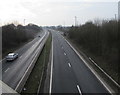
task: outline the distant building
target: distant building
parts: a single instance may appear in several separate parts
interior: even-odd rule
[[[118,20],[120,20],[120,0],[118,3]]]

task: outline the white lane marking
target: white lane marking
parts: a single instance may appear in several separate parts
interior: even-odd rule
[[[91,60],[95,65],[95,63],[89,56],[89,60]]]
[[[63,50],[63,45],[62,48]]]
[[[98,75],[97,73],[96,75],[96,73],[87,63],[84,59],[73,46],[62,36],[68,44],[75,52],[79,57],[81,60],[82,58],[82,60],[85,64],[91,71],[101,83],[106,89],[109,93],[113,93],[111,91],[107,86],[100,78]]]
[[[17,85],[15,89],[15,91],[16,91],[23,80],[26,75],[26,74],[31,66],[34,60],[34,59],[33,59],[31,63],[28,67],[24,74]],[[45,36],[42,37],[40,41],[43,41],[41,40],[45,37],[46,33],[46,31],[44,35]],[[37,55],[36,53],[34,58],[37,56]],[[26,55],[25,59],[27,57]]]
[[[53,69],[53,38],[52,41],[52,53],[51,64],[51,68],[50,81],[50,86],[49,91],[50,95],[51,95],[52,85],[52,81]]]
[[[77,89],[78,89],[80,95],[82,95],[81,89],[80,89],[79,85],[77,85]]]
[[[15,90],[16,91],[24,78],[30,67],[31,67],[34,60],[33,59],[31,63],[25,72],[23,76],[16,87]],[[37,54],[35,54],[35,57],[33,58],[35,58]]]
[[[71,65],[72,64],[68,63],[69,67],[71,67]]]
[[[93,62],[95,64],[93,65],[97,65],[95,66],[100,69],[111,81],[113,81],[119,88],[120,86],[116,81],[112,79],[112,77],[105,72],[100,66],[99,68],[99,64],[98,66],[96,62],[92,60],[93,59],[89,57],[89,60]]]
[[[23,56],[18,57],[21,59],[22,57]]]
[[[25,59],[29,56],[25,56],[25,58],[23,59]]]
[[[91,60],[90,56],[89,59]]]
[[[0,63],[2,63],[2,61],[3,61],[7,58],[3,58],[5,59],[0,60]]]
[[[66,53],[63,54],[66,55]]]
[[[36,45],[34,44],[32,47],[34,47]]]
[[[26,46],[34,41],[36,39],[33,40],[29,42],[24,46]],[[2,63],[2,61],[6,60],[6,58],[2,58],[4,59],[0,60],[0,63]],[[46,31],[44,35],[41,39],[40,37],[40,42],[42,38],[43,39],[46,34]],[[15,51],[15,52],[19,51],[21,48]],[[33,47],[35,45],[34,43]],[[43,31],[42,33],[44,33]]]
[[[6,72],[11,68],[8,68],[4,71]]]

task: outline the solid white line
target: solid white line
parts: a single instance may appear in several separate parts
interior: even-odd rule
[[[0,60],[1,63],[3,60]]]
[[[29,56],[25,56],[25,60],[27,57]]]
[[[96,64],[96,67],[100,69],[108,78],[112,81],[120,88],[120,86],[116,81],[111,78],[113,77],[109,77],[111,76],[107,74],[102,68],[98,66],[95,61],[93,61],[89,56],[90,62],[91,60],[94,64],[95,66]]]
[[[82,95],[81,89],[80,89],[79,85],[77,85],[77,89],[78,89],[80,95]]]
[[[69,67],[71,67],[71,65],[72,64],[68,63]]]
[[[109,93],[112,93],[110,89],[105,85],[107,84],[104,84],[104,83],[99,77],[96,73],[87,63],[83,58],[72,45],[63,37],[71,48],[72,48],[79,57],[81,60],[82,58],[82,60],[85,64],[91,71],[101,83],[106,89]]]
[[[34,46],[35,45],[31,46],[34,47]]]
[[[31,63],[25,72],[23,76],[17,85],[15,89],[15,92],[17,90],[22,81],[26,75],[26,74],[31,66],[34,60],[33,59]],[[34,55],[36,56],[38,54]],[[35,58],[35,57],[34,57],[34,58]]]
[[[32,60],[31,64],[29,66],[20,80],[15,89],[15,91],[16,91],[23,80],[26,75],[26,74],[31,66],[34,60]],[[41,39],[42,39],[43,39],[46,34],[46,31],[44,35]],[[34,59],[35,59],[37,55],[36,53]],[[27,57],[26,55],[25,59]],[[43,40],[41,40],[41,41],[42,41]]]
[[[52,52],[51,65],[51,70],[50,79],[50,83],[49,94],[51,95],[52,85],[52,81],[53,69],[53,38],[52,40]]]
[[[11,68],[8,68],[4,71],[6,72]]]
[[[95,64],[96,64],[95,61],[93,61],[89,56],[90,61],[91,61]]]
[[[23,56],[18,57],[21,59],[22,57]]]
[[[66,53],[63,54],[66,55]]]
[[[5,57],[4,59],[0,60],[0,63],[6,59]]]
[[[44,35],[42,38],[41,38],[39,42],[36,43],[40,43],[45,36],[46,35],[46,31]],[[29,56],[25,56],[24,59],[25,59]],[[27,51],[31,51],[31,47],[30,49]],[[32,46],[33,48],[35,45],[35,44]],[[20,59],[22,57],[21,55]],[[37,46],[38,45],[36,45],[36,46]]]

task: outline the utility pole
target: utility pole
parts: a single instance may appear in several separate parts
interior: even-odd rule
[[[75,26],[77,26],[77,17],[75,15]]]
[[[24,27],[25,25],[25,18],[24,20]]]
[[[116,13],[115,15],[115,20],[117,20]]]
[[[64,29],[65,27],[65,20],[64,22]]]
[[[118,20],[120,20],[120,0],[118,3]]]

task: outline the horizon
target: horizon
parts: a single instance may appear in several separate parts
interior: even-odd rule
[[[1,15],[0,22],[1,22],[0,24],[1,26],[6,24],[9,23],[18,22],[19,24],[26,25],[30,23],[33,23],[40,26],[56,26],[60,25],[65,26],[70,26],[75,25],[75,16],[77,17],[76,20],[78,25],[86,23],[88,21],[93,21],[97,19],[103,20],[103,19],[107,20],[114,19],[116,14],[116,18],[118,18],[118,2],[119,0],[80,0],[73,0],[65,1],[57,0],[59,1],[52,0],[46,1],[48,0],[33,0],[35,1],[29,0],[13,0],[9,1],[5,0],[3,1],[1,1],[0,10]]]

